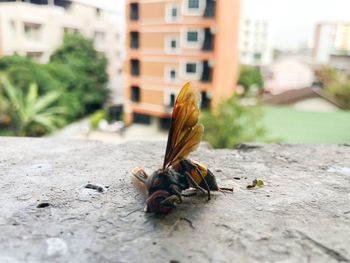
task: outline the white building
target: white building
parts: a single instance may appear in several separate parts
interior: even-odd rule
[[[317,64],[328,64],[330,59],[331,55],[350,55],[350,22],[324,22],[316,25],[315,34],[315,40],[313,54],[314,62]]]
[[[280,58],[276,61],[269,67],[267,77],[265,80],[265,91],[272,94],[277,94],[291,90],[306,88],[311,86],[314,80],[314,74],[311,66],[304,62],[296,56],[288,56],[288,55]]]
[[[122,72],[124,51],[123,38],[124,34],[116,16],[112,12],[73,0],[25,0],[27,1],[16,0],[8,1],[0,0],[0,56],[11,55],[15,53],[32,58],[43,63],[48,62],[50,56],[55,49],[62,44],[63,37],[65,32],[80,32],[85,36],[94,39],[95,47],[99,52],[103,52],[106,56],[108,60],[109,87],[112,92],[112,104],[121,103],[123,96],[123,89]]]
[[[272,61],[273,52],[272,48],[272,44],[273,36],[271,26],[267,19],[259,19],[251,17],[246,17],[241,20],[240,29],[240,39],[239,43],[240,59],[241,64],[251,65],[256,66],[262,66],[269,65]]]

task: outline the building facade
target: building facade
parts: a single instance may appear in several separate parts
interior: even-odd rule
[[[314,73],[312,67],[297,56],[293,55],[286,55],[282,56],[269,67],[268,66],[268,71],[267,76],[264,81],[265,83],[264,88],[265,92],[273,94],[277,94],[292,90],[300,89],[310,87],[314,81]]]
[[[127,57],[125,66],[127,75],[126,88],[125,115],[127,122],[147,122],[154,117],[164,120],[169,119],[176,96],[183,84],[187,81],[191,81],[193,85],[201,94],[201,106],[205,108],[215,104],[223,98],[230,96],[233,92],[236,85],[238,70],[238,34],[239,12],[239,0],[151,0],[126,0],[126,14],[127,34],[126,41]]]
[[[272,44],[273,36],[271,27],[269,21],[266,19],[260,19],[252,17],[246,17],[241,20],[240,31],[240,41],[239,43],[240,61],[242,64],[255,66],[264,66],[268,65],[272,62],[273,52]]]
[[[331,56],[334,55],[350,55],[350,22],[324,22],[316,25],[313,55],[314,62],[317,64],[328,64]]]
[[[54,50],[61,45],[63,38],[65,32],[79,32],[85,36],[94,40],[96,50],[104,53],[108,60],[108,65],[109,85],[111,92],[111,104],[115,104],[122,103],[123,97],[122,72],[124,51],[123,36],[121,25],[117,21],[113,13],[100,8],[75,1],[61,0],[25,0],[27,1],[14,0],[10,1],[0,0],[0,56],[17,54],[29,57],[39,62],[46,63]]]

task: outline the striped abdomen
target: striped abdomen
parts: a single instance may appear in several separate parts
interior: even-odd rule
[[[180,174],[184,174],[188,172],[196,183],[200,186],[205,189],[207,189],[207,183],[209,187],[209,190],[216,191],[220,190],[217,184],[216,179],[212,172],[204,165],[198,162],[187,159],[184,160],[181,160],[179,164],[176,168],[175,166],[176,171],[180,173]],[[204,177],[205,181],[203,179]]]

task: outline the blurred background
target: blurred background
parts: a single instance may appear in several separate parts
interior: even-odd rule
[[[350,2],[346,0],[307,1],[297,0],[116,0],[14,0],[10,1],[0,0],[0,136],[23,136],[90,139],[116,143],[132,140],[166,139],[172,110],[177,94],[184,83],[190,80],[200,95],[201,121],[205,126],[204,139],[216,148],[233,148],[237,144],[246,142],[327,143],[350,144],[350,19],[348,13]]]

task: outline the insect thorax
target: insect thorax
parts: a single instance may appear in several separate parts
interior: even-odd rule
[[[185,177],[185,176],[174,170],[169,168],[170,169],[160,169],[154,172],[150,177],[148,181],[148,193],[151,194],[156,191],[158,190],[162,190],[169,191],[171,185],[176,185],[181,189],[183,190],[189,188],[188,183]]]

